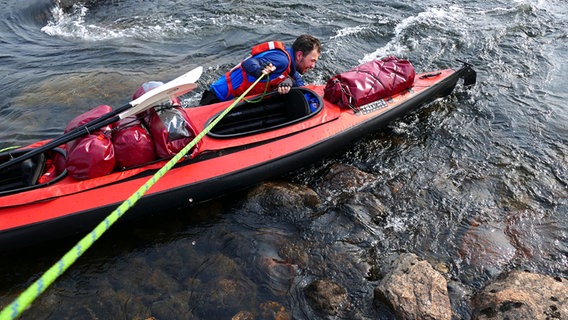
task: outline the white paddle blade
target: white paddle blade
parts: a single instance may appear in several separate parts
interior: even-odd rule
[[[137,105],[123,112],[118,115],[120,119],[123,119],[130,116],[135,115],[148,109],[151,107],[163,102],[171,100],[173,97],[177,97],[197,88],[197,85],[194,83],[186,83],[173,87],[167,88],[163,88],[165,85],[155,88],[147,92],[137,99],[137,100],[147,95],[146,99]]]
[[[145,93],[136,99],[130,102],[131,108],[119,114],[119,118],[122,119],[139,113],[161,102],[169,100],[173,97],[177,97],[195,89],[197,86],[195,83],[200,77],[203,71],[203,67],[199,66],[183,75],[168,82]]]
[[[179,86],[186,84],[195,83],[200,77],[203,71],[203,67],[199,66],[181,76],[178,77],[158,87],[143,94],[143,95],[132,101],[129,104],[134,107],[142,103],[156,95],[162,95],[162,93]],[[163,99],[159,99],[154,101],[160,101]]]
[[[203,71],[203,67],[199,66],[190,71],[185,74],[174,79],[163,85],[170,85],[174,86],[180,84],[190,83],[194,83],[198,81],[201,76]]]

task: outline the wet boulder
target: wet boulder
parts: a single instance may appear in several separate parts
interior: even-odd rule
[[[260,278],[266,285],[274,295],[279,295],[283,296],[288,293],[296,274],[297,270],[296,266],[281,259],[277,256],[269,256],[265,255],[260,257],[259,258],[259,264]]]
[[[232,320],[255,320],[255,317],[253,313],[248,311],[241,311],[239,312],[230,319]]]
[[[304,288],[304,293],[309,304],[314,311],[315,312],[322,315],[337,316],[344,314],[346,310],[351,306],[345,288],[334,282],[329,280],[315,280]]]
[[[258,314],[248,311],[240,311],[230,319],[232,320],[288,320],[292,319],[290,313],[284,306],[277,302],[273,301],[266,301],[261,304],[258,309]]]
[[[236,314],[241,308],[252,309],[254,301],[256,300],[256,292],[254,284],[247,279],[239,279],[221,276],[213,280],[208,283],[208,291],[204,297],[204,300],[208,302],[204,309],[198,308],[198,316],[205,317],[209,317],[214,314],[217,315],[228,316],[232,314]]]
[[[337,163],[332,165],[322,178],[322,181],[317,185],[316,190],[324,201],[336,204],[344,202],[350,198],[356,193],[362,190],[366,187],[372,184],[377,180],[374,175],[360,170],[352,166]]]
[[[567,279],[532,273],[517,270],[512,272],[505,277],[490,284],[473,299],[474,311],[474,319],[554,319],[568,319],[568,281]]]
[[[292,221],[301,221],[312,218],[312,215],[320,204],[320,200],[318,195],[313,190],[308,187],[286,182],[267,182],[258,186],[249,192],[247,202],[245,206],[247,210],[261,213],[261,214],[273,216],[282,216],[287,218]]]
[[[505,218],[506,232],[510,239],[517,249],[517,257],[524,260],[545,260],[559,252],[565,252],[565,242],[557,240],[565,238],[565,222],[561,220],[556,220],[550,217],[548,212],[544,211],[526,210],[512,210],[507,212],[507,216]]]
[[[268,301],[260,304],[260,320],[288,320],[292,319],[290,313],[284,306],[277,302],[272,301]]]
[[[452,315],[452,308],[449,297],[446,279],[430,265],[427,261],[421,260],[414,254],[403,254],[396,258],[393,264],[392,269],[379,283],[374,292],[376,302],[388,304],[394,311],[399,319],[451,319]]]
[[[459,250],[460,256],[466,264],[464,274],[466,277],[474,279],[484,276],[493,278],[499,275],[510,261],[516,257],[517,251],[506,231],[506,226],[501,222],[479,217],[468,222],[467,229],[461,239]]]
[[[365,229],[372,234],[376,234],[378,230],[375,230],[377,225],[383,224],[388,216],[389,212],[388,208],[382,203],[382,201],[373,194],[369,192],[357,192],[341,206],[342,212],[350,216],[354,223]]]

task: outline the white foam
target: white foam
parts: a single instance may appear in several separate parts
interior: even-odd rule
[[[422,41],[428,41],[428,39],[417,39],[411,36],[409,31],[421,24],[430,25],[434,24],[445,29],[456,30],[456,24],[460,23],[460,19],[464,19],[464,9],[457,6],[451,6],[447,8],[429,8],[415,16],[411,16],[404,19],[394,27],[394,37],[383,47],[379,48],[373,52],[365,55],[359,62],[362,63],[392,55],[399,56],[406,56],[410,49],[405,43],[418,43]]]
[[[65,13],[61,8],[56,6],[51,10],[52,19],[40,30],[52,36],[65,38],[80,39],[90,41],[97,41],[121,38],[140,38],[150,40],[161,39],[169,37],[176,34],[195,33],[198,26],[184,26],[181,20],[171,17],[166,17],[162,19],[149,20],[145,17],[132,16],[127,19],[118,20],[108,24],[99,24],[99,25],[87,23],[85,19],[89,11],[87,7],[80,5],[75,5],[70,13]]]
[[[349,27],[341,29],[336,32],[336,35],[331,37],[330,39],[336,39],[345,37],[351,35],[360,33],[364,30],[369,28],[368,27],[360,26],[356,26],[354,27]]]

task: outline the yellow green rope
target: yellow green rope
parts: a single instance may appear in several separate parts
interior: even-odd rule
[[[270,79],[267,79],[266,82],[265,89],[264,87],[264,92],[260,95],[259,95],[258,99],[254,100],[249,100],[245,98],[243,98],[243,100],[249,103],[257,103],[261,101],[266,94],[268,90],[269,86]],[[250,87],[254,87],[255,86],[254,84]]]
[[[262,78],[263,74],[239,97],[185,147],[169,161],[133,194],[83,238],[57,262],[50,268],[36,281],[0,312],[0,320],[14,319],[20,315],[42,293],[61,275],[97,240],[161,178],[179,161],[246,95]]]

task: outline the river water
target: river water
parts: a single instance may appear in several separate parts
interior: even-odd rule
[[[287,313],[296,319],[318,318],[304,297],[303,288],[315,279],[330,279],[346,288],[351,304],[345,318],[366,319],[394,319],[387,306],[373,304],[373,290],[396,253],[411,252],[435,265],[449,280],[455,319],[471,318],[468,297],[506,271],[519,269],[568,278],[568,110],[567,106],[568,4],[563,0],[441,1],[437,0],[367,1],[235,1],[115,0],[78,2],[73,6],[45,0],[0,1],[0,148],[57,137],[71,118],[98,105],[124,106],[140,83],[151,80],[170,80],[200,65],[206,67],[198,89],[184,97],[184,106],[196,104],[204,87],[245,56],[252,45],[269,40],[293,41],[298,34],[311,33],[322,40],[324,48],[316,69],[305,75],[306,82],[322,84],[332,75],[374,58],[393,55],[410,59],[418,72],[460,66],[456,59],[468,60],[478,72],[478,84],[470,90],[458,87],[453,95],[426,107],[353,144],[349,149],[282,177],[254,191],[242,191],[199,206],[159,213],[147,220],[117,225],[46,291],[23,316],[36,319],[229,319],[239,311]],[[5,254],[0,265],[0,306],[6,305],[74,244],[74,239]],[[314,189],[321,202],[313,206],[305,198]],[[346,170],[344,177],[329,178],[332,168]]]

